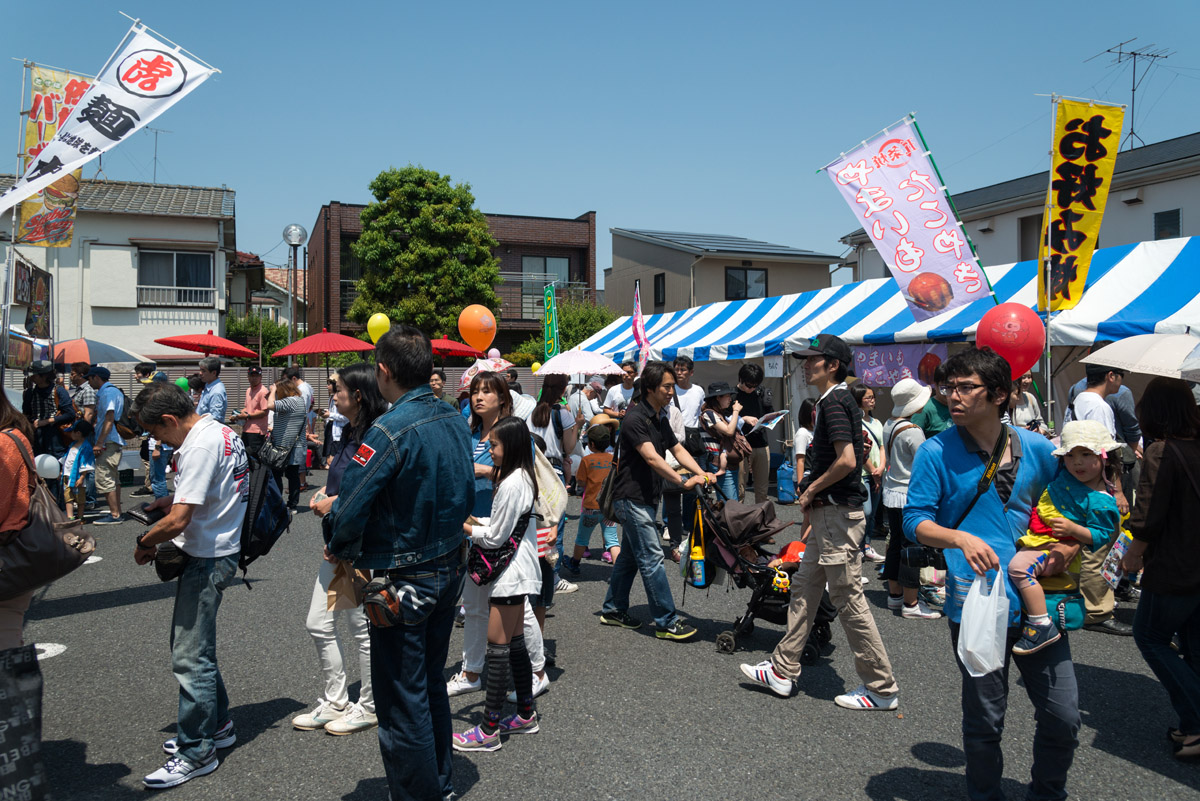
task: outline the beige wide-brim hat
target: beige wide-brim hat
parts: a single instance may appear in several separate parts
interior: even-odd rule
[[[1121,448],[1121,444],[1113,439],[1102,422],[1089,420],[1067,422],[1062,431],[1060,447],[1053,452],[1053,456],[1064,456],[1077,447],[1087,448],[1097,455],[1101,455]]]
[[[893,416],[907,418],[924,408],[930,399],[932,394],[931,388],[922,385],[913,378],[905,378],[896,383],[892,388],[891,393],[894,406]]]

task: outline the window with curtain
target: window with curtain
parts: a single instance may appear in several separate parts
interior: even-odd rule
[[[213,254],[205,252],[178,252],[141,250],[138,259],[138,306],[175,306],[214,307],[216,300],[216,293]]]

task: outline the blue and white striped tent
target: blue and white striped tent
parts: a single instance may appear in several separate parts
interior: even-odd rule
[[[721,302],[644,318],[654,358],[670,360],[682,355],[697,361],[742,360],[786,353],[806,347],[809,337],[824,332],[837,334],[852,345],[973,340],[977,323],[994,303],[985,299],[918,323],[909,311],[894,279],[871,280],[803,293],[755,300]],[[1100,249],[1093,256],[1083,299],[1075,308],[1055,315],[1049,329],[1052,346],[1087,346],[1097,339],[1118,339],[1139,334],[1200,332],[1200,238],[1180,238]],[[1036,261],[985,268],[999,302],[1016,302],[1037,308]],[[637,357],[630,317],[622,317],[579,345],[582,349],[604,353],[618,361]]]

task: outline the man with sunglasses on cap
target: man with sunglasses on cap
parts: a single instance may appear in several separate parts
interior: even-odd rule
[[[806,382],[821,394],[814,415],[813,439],[810,448],[811,468],[800,484],[799,502],[811,527],[803,559],[791,581],[787,629],[771,658],[756,665],[744,664],[740,668],[748,679],[784,697],[791,695],[801,671],[800,657],[826,586],[855,658],[855,667],[863,683],[859,687],[834,699],[838,706],[854,710],[887,711],[898,709],[898,686],[861,585],[862,543],[867,526],[863,505],[866,497],[861,477],[863,463],[862,412],[844,383],[853,360],[849,347],[836,336],[822,334],[810,340],[809,347],[792,354],[803,359]]]

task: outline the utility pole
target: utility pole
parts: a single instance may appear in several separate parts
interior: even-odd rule
[[[153,174],[152,183],[157,183],[157,160],[158,138],[159,134],[170,134],[174,132],[162,129],[159,129],[147,126],[145,130],[150,131],[154,133],[154,149]]]
[[[1122,143],[1123,147],[1127,142],[1132,149],[1132,139],[1136,138],[1143,147],[1146,143],[1135,133],[1136,113],[1136,92],[1157,59],[1165,59],[1176,53],[1166,48],[1157,48],[1154,43],[1137,49],[1125,50],[1125,46],[1137,40],[1135,36],[1084,61],[1084,63],[1105,54],[1111,54],[1116,56],[1109,66],[1119,65],[1127,61],[1132,61],[1130,113],[1128,117],[1129,131]],[[1137,62],[1139,58],[1150,61],[1150,66],[1144,68],[1140,79],[1137,73]]]

